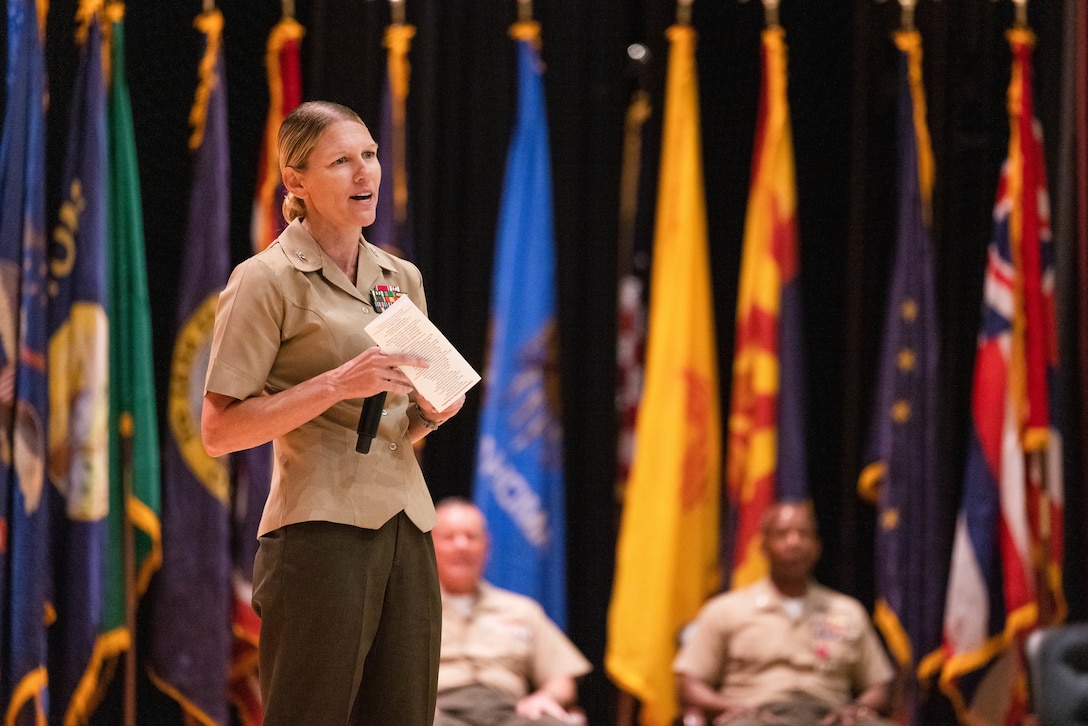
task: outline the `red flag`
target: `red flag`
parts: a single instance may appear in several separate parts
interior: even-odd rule
[[[763,74],[739,285],[726,474],[729,499],[729,521],[732,586],[739,587],[759,580],[767,567],[759,547],[759,520],[767,506],[778,498],[801,499],[807,497],[801,375],[801,324],[794,160],[787,94],[787,50],[782,27],[773,25],[762,32]]]
[[[1040,127],[1032,112],[1031,55],[1035,35],[1024,27],[1008,32],[1014,56],[1008,99],[1010,122],[1009,150],[999,183],[985,279],[982,321],[975,364],[971,430],[963,496],[957,523],[946,604],[941,688],[951,699],[963,724],[1016,724],[1024,709],[1026,688],[1020,656],[1022,639],[1031,629],[1063,620],[1066,611],[1061,581],[1063,504],[1061,438],[1051,411],[1057,410],[1053,397],[1058,358],[1053,296],[1055,280]]]
[[[268,38],[266,56],[270,101],[263,142],[258,165],[257,182],[251,227],[251,237],[254,251],[263,250],[276,238],[286,225],[280,209],[284,195],[277,159],[277,135],[284,116],[301,103],[301,75],[299,53],[300,43],[305,31],[295,18],[284,16],[272,30]]]

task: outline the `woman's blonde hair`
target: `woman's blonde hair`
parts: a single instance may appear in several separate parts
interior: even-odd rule
[[[277,140],[279,166],[281,174],[288,167],[300,170],[306,170],[309,157],[323,132],[334,123],[341,121],[353,121],[365,126],[362,120],[353,110],[338,103],[323,101],[309,101],[299,105],[285,117],[279,129]],[[288,223],[297,218],[304,218],[306,214],[305,202],[288,191],[282,205],[282,213]]]

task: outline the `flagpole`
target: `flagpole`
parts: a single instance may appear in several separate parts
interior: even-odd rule
[[[518,0],[518,22],[532,22],[533,10],[532,0]]]
[[[1027,29],[1028,25],[1028,19],[1027,10],[1028,0],[1012,0],[1016,10],[1015,21],[1015,27],[1019,29]]]
[[[904,32],[913,32],[915,29],[914,17],[915,19],[915,9],[917,4],[917,0],[898,0],[901,8],[900,29]]]
[[[678,0],[677,4],[676,25],[686,26],[690,25],[691,19],[693,0]]]
[[[636,43],[628,47],[627,52],[631,68],[635,69],[638,85],[632,96],[626,115],[621,173],[618,234],[617,267],[617,284],[622,296],[626,278],[634,276],[636,271],[635,254],[636,218],[641,161],[642,127],[651,114],[650,96],[643,86],[642,77],[649,63],[649,50],[644,44]],[[634,695],[622,687],[617,689],[616,726],[631,726],[634,720],[635,700]],[[630,456],[623,458],[622,450],[617,465],[617,479],[615,489],[615,500],[622,509],[630,462]],[[621,407],[617,414],[623,427],[625,395],[619,394],[617,398]],[[618,306],[620,320],[623,315],[623,301]],[[622,366],[621,357],[617,350],[617,364]]]
[[[642,126],[649,117],[651,112],[649,95],[642,85],[640,77],[639,86],[634,92],[626,114],[621,174],[619,222],[618,280],[634,272],[634,254],[640,170]],[[632,66],[637,66],[639,77],[648,64],[649,51],[645,45],[639,43],[628,47],[628,55]]]
[[[779,0],[763,0],[765,15],[765,24],[767,28],[773,28],[779,26],[779,15],[778,17]]]
[[[132,523],[127,512],[128,504],[133,495],[133,444],[134,426],[131,412],[122,412],[119,421],[120,462],[122,487],[122,499],[125,510],[121,518],[123,529],[123,558],[125,593],[125,621],[130,637],[129,647],[125,655],[124,704],[124,726],[136,726],[136,592],[137,588],[136,575],[135,536]]]

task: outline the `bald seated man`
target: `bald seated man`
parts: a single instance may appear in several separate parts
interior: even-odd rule
[[[437,522],[432,531],[442,599],[442,634],[435,726],[561,726],[584,722],[580,715],[568,711],[577,701],[576,678],[592,670],[590,664],[533,599],[495,587],[481,578],[488,553],[489,538],[484,515],[475,505],[459,497],[441,501],[436,507]]]
[[[771,505],[761,520],[762,548],[769,565],[769,576],[751,586],[715,596],[703,606],[686,636],[674,663],[685,726],[765,726],[892,726],[880,716],[887,711],[894,671],[864,607],[857,600],[815,583],[811,573],[822,552],[814,514],[810,504],[795,502]]]

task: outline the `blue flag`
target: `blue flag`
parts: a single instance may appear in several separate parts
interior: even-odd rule
[[[226,92],[222,45],[223,13],[215,10],[198,15],[195,25],[205,34],[205,52],[190,121],[194,128],[190,141],[194,164],[185,248],[181,274],[168,403],[169,435],[164,443],[163,494],[163,563],[153,585],[151,662],[153,682],[179,702],[185,712],[196,722],[226,724],[229,720],[227,684],[231,653],[231,610],[230,487],[226,464],[206,454],[200,436],[201,408],[217,298],[230,273],[230,187]]]
[[[74,720],[85,720],[98,699],[98,662],[121,649],[117,641],[99,643],[104,630],[110,479],[108,452],[109,328],[106,313],[108,295],[107,260],[108,159],[106,88],[102,65],[102,30],[97,13],[90,12],[79,29],[80,59],[73,94],[59,207],[50,246],[52,296],[49,319],[50,343],[50,475],[62,499],[55,538],[57,586],[55,636],[58,646],[51,658],[50,685],[55,710]]]
[[[557,353],[555,259],[549,147],[538,44],[540,28],[534,23],[517,23],[512,30],[518,42],[519,98],[516,125],[508,154],[506,174],[499,219],[491,305],[491,335],[474,482],[474,499],[486,516],[491,532],[491,554],[484,576],[494,584],[535,598],[559,626],[565,626],[565,554],[564,489]]]
[[[48,715],[46,621],[49,610],[50,578],[49,488],[45,476],[47,437],[47,395],[46,344],[47,276],[45,240],[45,88],[44,60],[35,2],[28,0],[10,0],[7,5],[8,46],[5,113],[0,151],[0,704],[5,723],[32,724]]]
[[[921,36],[915,31],[899,31],[894,38],[899,49],[898,140],[899,201],[895,256],[887,305],[867,463],[858,483],[861,493],[878,504],[875,556],[876,604],[874,618],[900,667],[906,671],[906,714],[911,724],[925,723],[919,680],[936,675],[943,624],[943,613],[948,534],[938,471],[938,432],[939,350],[930,232],[930,205],[934,176],[934,164],[927,127],[921,73]]]

